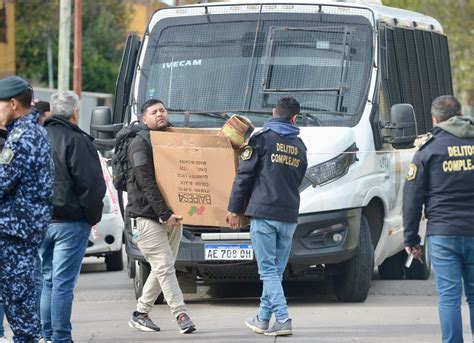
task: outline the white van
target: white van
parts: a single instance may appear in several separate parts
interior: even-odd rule
[[[167,106],[171,123],[179,127],[221,127],[231,114],[247,116],[257,128],[271,118],[272,109],[280,97],[291,95],[301,103],[301,115],[297,123],[301,130],[301,136],[308,149],[308,171],[300,188],[301,198],[299,222],[284,280],[332,278],[338,301],[365,301],[373,271],[378,266],[380,277],[387,279],[426,279],[429,275],[430,263],[416,264],[406,271],[404,267],[403,234],[401,211],[401,195],[408,164],[414,152],[413,139],[431,129],[430,104],[436,96],[453,93],[447,40],[437,20],[421,14],[374,4],[304,0],[293,2],[273,0],[209,3],[157,10],[150,19],[142,42],[135,34],[128,37],[120,72],[113,114],[93,113],[93,124],[113,124],[90,127],[96,136],[107,135],[104,128],[122,125],[138,118],[141,105],[150,98],[161,99]],[[255,260],[206,260],[205,249],[236,249],[250,244],[247,227],[238,235],[226,228],[219,230],[186,225],[176,266],[184,286],[202,282],[209,283],[254,280],[258,278]],[[126,233],[126,245],[138,294],[149,270]]]

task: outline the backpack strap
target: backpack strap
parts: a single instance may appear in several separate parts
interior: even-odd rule
[[[137,136],[138,136],[142,137],[145,142],[146,142],[148,147],[151,149],[152,145],[151,144],[151,140],[148,132],[146,132],[150,130],[147,130],[143,129],[138,132],[137,131]]]

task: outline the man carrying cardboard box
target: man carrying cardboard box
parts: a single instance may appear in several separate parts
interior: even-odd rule
[[[234,229],[240,227],[239,213],[251,217],[250,235],[258,266],[260,277],[263,283],[263,289],[258,316],[246,319],[245,324],[255,332],[271,336],[292,335],[292,322],[289,318],[287,305],[281,282],[291,248],[292,238],[297,225],[300,198],[298,188],[302,181],[307,167],[306,147],[298,136],[299,128],[295,127],[296,118],[300,111],[300,104],[293,97],[285,97],[280,99],[273,111],[273,119],[264,125],[263,129],[253,135],[241,154],[241,159],[231,193],[226,220],[230,227]],[[270,329],[269,324],[272,314],[275,314],[275,322]]]
[[[163,291],[164,297],[177,321],[180,333],[192,333],[195,329],[194,324],[188,316],[182,293],[178,283],[174,266],[182,234],[181,216],[174,214],[167,205],[156,183],[152,150],[150,139],[150,131],[166,130],[169,125],[167,111],[164,105],[160,100],[150,99],[142,106],[142,116],[140,124],[143,128],[131,142],[128,151],[128,162],[131,169],[128,176],[127,189],[128,196],[127,213],[132,220],[132,232],[138,247],[151,267],[151,272],[143,288],[142,296],[138,300],[137,307],[128,326],[144,331],[160,331],[159,327],[149,318],[148,314],[151,310],[157,297]]]

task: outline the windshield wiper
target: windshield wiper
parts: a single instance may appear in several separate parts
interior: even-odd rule
[[[243,115],[248,114],[259,114],[268,115],[272,115],[273,112],[270,110],[271,111],[257,110],[226,110],[225,112],[228,114],[239,114]]]
[[[301,110],[313,111],[313,113],[309,113],[305,112],[308,117],[321,114],[326,114],[338,116],[343,116],[348,115],[347,113],[331,110],[315,107],[305,106],[301,106]]]

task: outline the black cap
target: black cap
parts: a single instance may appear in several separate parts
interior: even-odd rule
[[[17,76],[11,76],[0,80],[0,99],[10,99],[16,96],[26,90],[32,87],[23,79]]]
[[[48,111],[49,113],[50,109],[50,103],[46,101],[37,100],[37,99],[33,101],[33,105],[35,108],[41,115],[45,113],[44,112]]]

